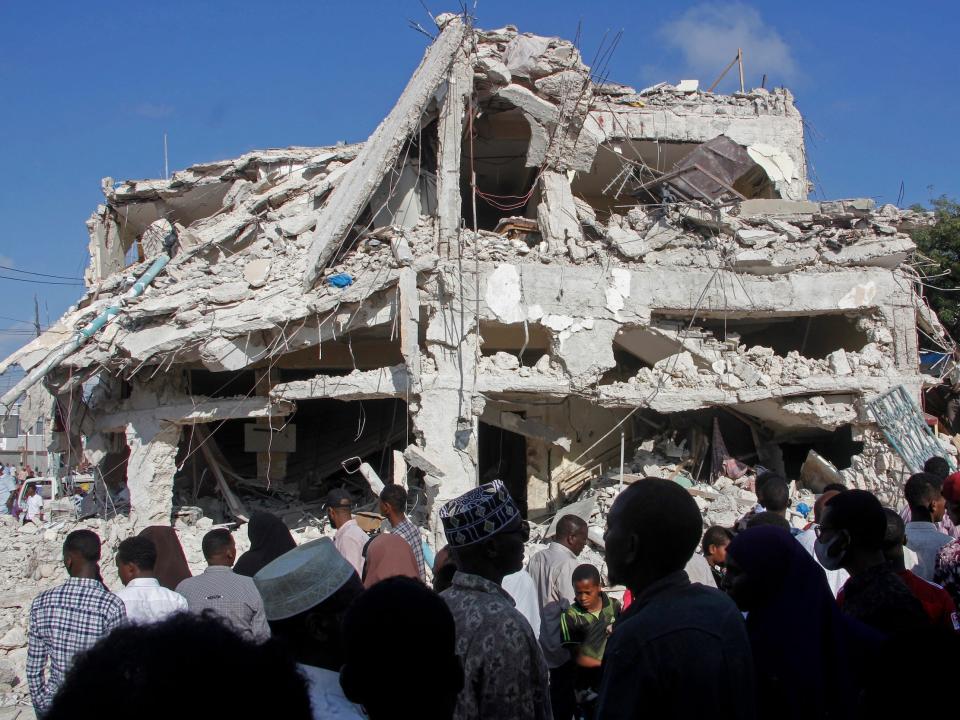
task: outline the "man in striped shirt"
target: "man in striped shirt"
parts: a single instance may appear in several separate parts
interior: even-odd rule
[[[389,484],[380,493],[380,512],[389,520],[391,527],[390,533],[401,536],[410,545],[417,563],[420,579],[425,582],[425,564],[421,536],[418,530],[405,515],[407,500],[406,490],[399,484]]]
[[[269,639],[271,634],[267,621],[262,598],[252,579],[233,572],[232,567],[236,558],[236,547],[232,536],[227,529],[213,529],[205,535],[202,541],[202,550],[209,567],[201,574],[184,580],[176,587],[176,592],[185,597],[190,612],[200,614],[209,609],[221,617],[244,639],[259,642]]]
[[[126,616],[123,602],[107,590],[100,580],[99,563],[101,552],[100,538],[90,530],[81,529],[70,533],[63,544],[63,561],[70,577],[64,584],[46,591],[37,596],[31,605],[29,617],[28,652],[26,673],[33,705],[38,716],[46,711],[76,655],[92,647],[99,639],[124,622]]]

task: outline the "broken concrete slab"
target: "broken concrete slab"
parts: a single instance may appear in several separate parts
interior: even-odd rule
[[[583,234],[569,180],[565,174],[547,170],[542,173],[540,180],[542,202],[538,205],[537,212],[538,224],[543,238],[549,245],[551,254],[568,253],[575,263],[586,259],[586,251],[579,245],[583,238]]]
[[[271,265],[270,260],[261,258],[249,262],[245,265],[243,273],[244,278],[250,287],[255,288],[261,287],[266,283],[270,273]]]
[[[445,474],[440,466],[440,462],[424,450],[415,445],[409,445],[403,453],[404,458],[408,464],[421,470],[424,472],[437,478],[443,478]]]
[[[778,216],[788,216],[807,215],[812,216],[821,212],[821,203],[803,200],[761,199],[751,199],[739,202],[739,212],[741,217]]]

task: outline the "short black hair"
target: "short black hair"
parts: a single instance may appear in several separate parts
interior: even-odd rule
[[[587,528],[587,523],[580,517],[574,514],[564,514],[559,520],[557,524],[555,533],[557,538],[565,537],[576,534]]]
[[[709,547],[713,545],[719,546],[727,544],[733,539],[733,533],[730,529],[720,526],[711,526],[705,531],[702,539],[701,548],[704,555],[709,554]]]
[[[886,520],[886,529],[884,539],[883,548],[885,552],[891,549],[904,544],[905,536],[905,524],[903,518],[896,512],[889,508],[883,508],[884,513]]]
[[[407,492],[400,484],[387,484],[381,492],[379,497],[380,501],[401,513],[405,513],[407,505]]]
[[[243,639],[209,611],[204,615],[178,613],[159,623],[121,625],[87,651],[76,656],[44,719],[63,720],[81,717],[96,717],[105,720],[127,720],[133,707],[148,717],[173,717],[183,713],[183,697],[191,697],[189,714],[199,717],[268,717],[277,713],[277,698],[282,698],[283,717],[309,720],[312,716],[306,682],[278,641],[270,640],[259,644]],[[271,688],[269,693],[210,692],[210,687]],[[111,703],[102,702],[105,697],[111,697]]]
[[[831,528],[847,531],[850,535],[852,545],[867,550],[882,550],[887,523],[882,504],[873,494],[865,490],[854,489],[834,496],[826,503],[825,516],[829,515]]]
[[[641,545],[650,548],[650,554],[644,560],[647,574],[653,577],[663,577],[672,572],[683,569],[693,553],[700,539],[702,528],[702,518],[696,503],[690,494],[676,482],[654,477],[647,477],[628,486],[618,497],[616,503],[622,505],[622,520],[637,537]]]
[[[572,582],[576,583],[584,581],[589,581],[599,585],[601,584],[601,579],[599,571],[594,565],[587,563],[576,566],[572,574]]]
[[[943,484],[943,478],[931,473],[923,472],[910,475],[904,487],[904,496],[910,508],[925,508],[940,495]]]
[[[746,525],[747,529],[763,526],[775,526],[789,531],[791,527],[789,523],[784,516],[778,513],[770,511],[763,511],[765,512],[755,513],[749,516],[746,521]]]
[[[945,479],[950,473],[950,467],[948,461],[943,457],[935,455],[926,460],[923,467],[923,472],[935,475]]]
[[[823,487],[820,494],[830,491],[838,492],[838,493],[847,491],[848,489],[846,485],[842,483],[837,482],[827,484]]]
[[[63,554],[76,553],[88,562],[94,563],[99,562],[101,555],[101,542],[99,536],[91,530],[85,529],[80,529],[72,532],[67,535],[63,545]]]
[[[146,537],[134,536],[124,540],[119,544],[116,555],[117,562],[126,563],[131,563],[135,565],[141,570],[150,571],[154,569],[157,559],[157,551],[153,542]]]
[[[27,482],[26,488],[25,488],[28,493],[30,490],[37,491],[37,487],[36,483],[32,482],[28,483]]]
[[[354,599],[343,619],[344,661],[340,669],[339,684],[348,699],[363,706],[371,720],[401,717],[415,717],[425,720],[437,720],[451,717],[464,681],[464,675],[456,651],[457,634],[454,618],[446,602],[421,582],[408,577],[391,577],[377,583]],[[381,657],[370,649],[381,643],[384,637],[396,632],[398,617],[402,617],[405,631],[417,640],[404,647],[404,661],[385,673]],[[432,685],[426,696],[409,692],[425,677],[430,677]]]
[[[218,555],[235,543],[230,531],[224,528],[218,528],[210,531],[205,534],[202,540],[202,551],[204,556],[207,560]]]
[[[787,483],[782,477],[776,476],[768,479],[758,490],[758,500],[763,506],[768,511],[781,513],[785,511],[789,505],[789,492]]]
[[[764,485],[771,480],[779,480],[786,484],[787,482],[785,477],[779,473],[771,470],[765,470],[757,475],[755,482],[755,489],[757,494],[759,495]]]

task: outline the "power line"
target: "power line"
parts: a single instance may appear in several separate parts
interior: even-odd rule
[[[0,265],[0,269],[25,274],[58,279],[73,280],[81,280],[83,279],[75,276],[64,276],[24,270],[8,266]]]
[[[58,285],[80,286],[84,284],[83,282],[77,279],[73,282],[61,282],[55,281],[35,280],[24,278],[11,277],[4,275],[0,275],[0,279],[16,281],[35,284]]]
[[[31,321],[26,321],[9,317],[4,316],[0,316],[0,320],[4,320],[12,322],[27,324],[33,326],[35,322]]]

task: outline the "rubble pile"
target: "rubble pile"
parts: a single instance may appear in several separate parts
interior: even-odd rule
[[[502,231],[465,231],[461,236],[464,256],[482,261],[505,262],[524,260],[546,263],[581,264],[587,261],[620,266],[638,265],[704,267],[726,266],[738,272],[762,275],[787,273],[802,268],[826,270],[832,267],[900,267],[916,249],[908,232],[933,222],[931,214],[884,204],[878,210],[870,198],[827,202],[772,200],[748,200],[732,207],[715,210],[698,203],[674,203],[667,207],[637,205],[625,214],[611,213],[604,222],[586,202],[574,199],[582,238],[578,238],[576,253],[544,241],[540,228],[517,229],[516,225],[504,222]]]

